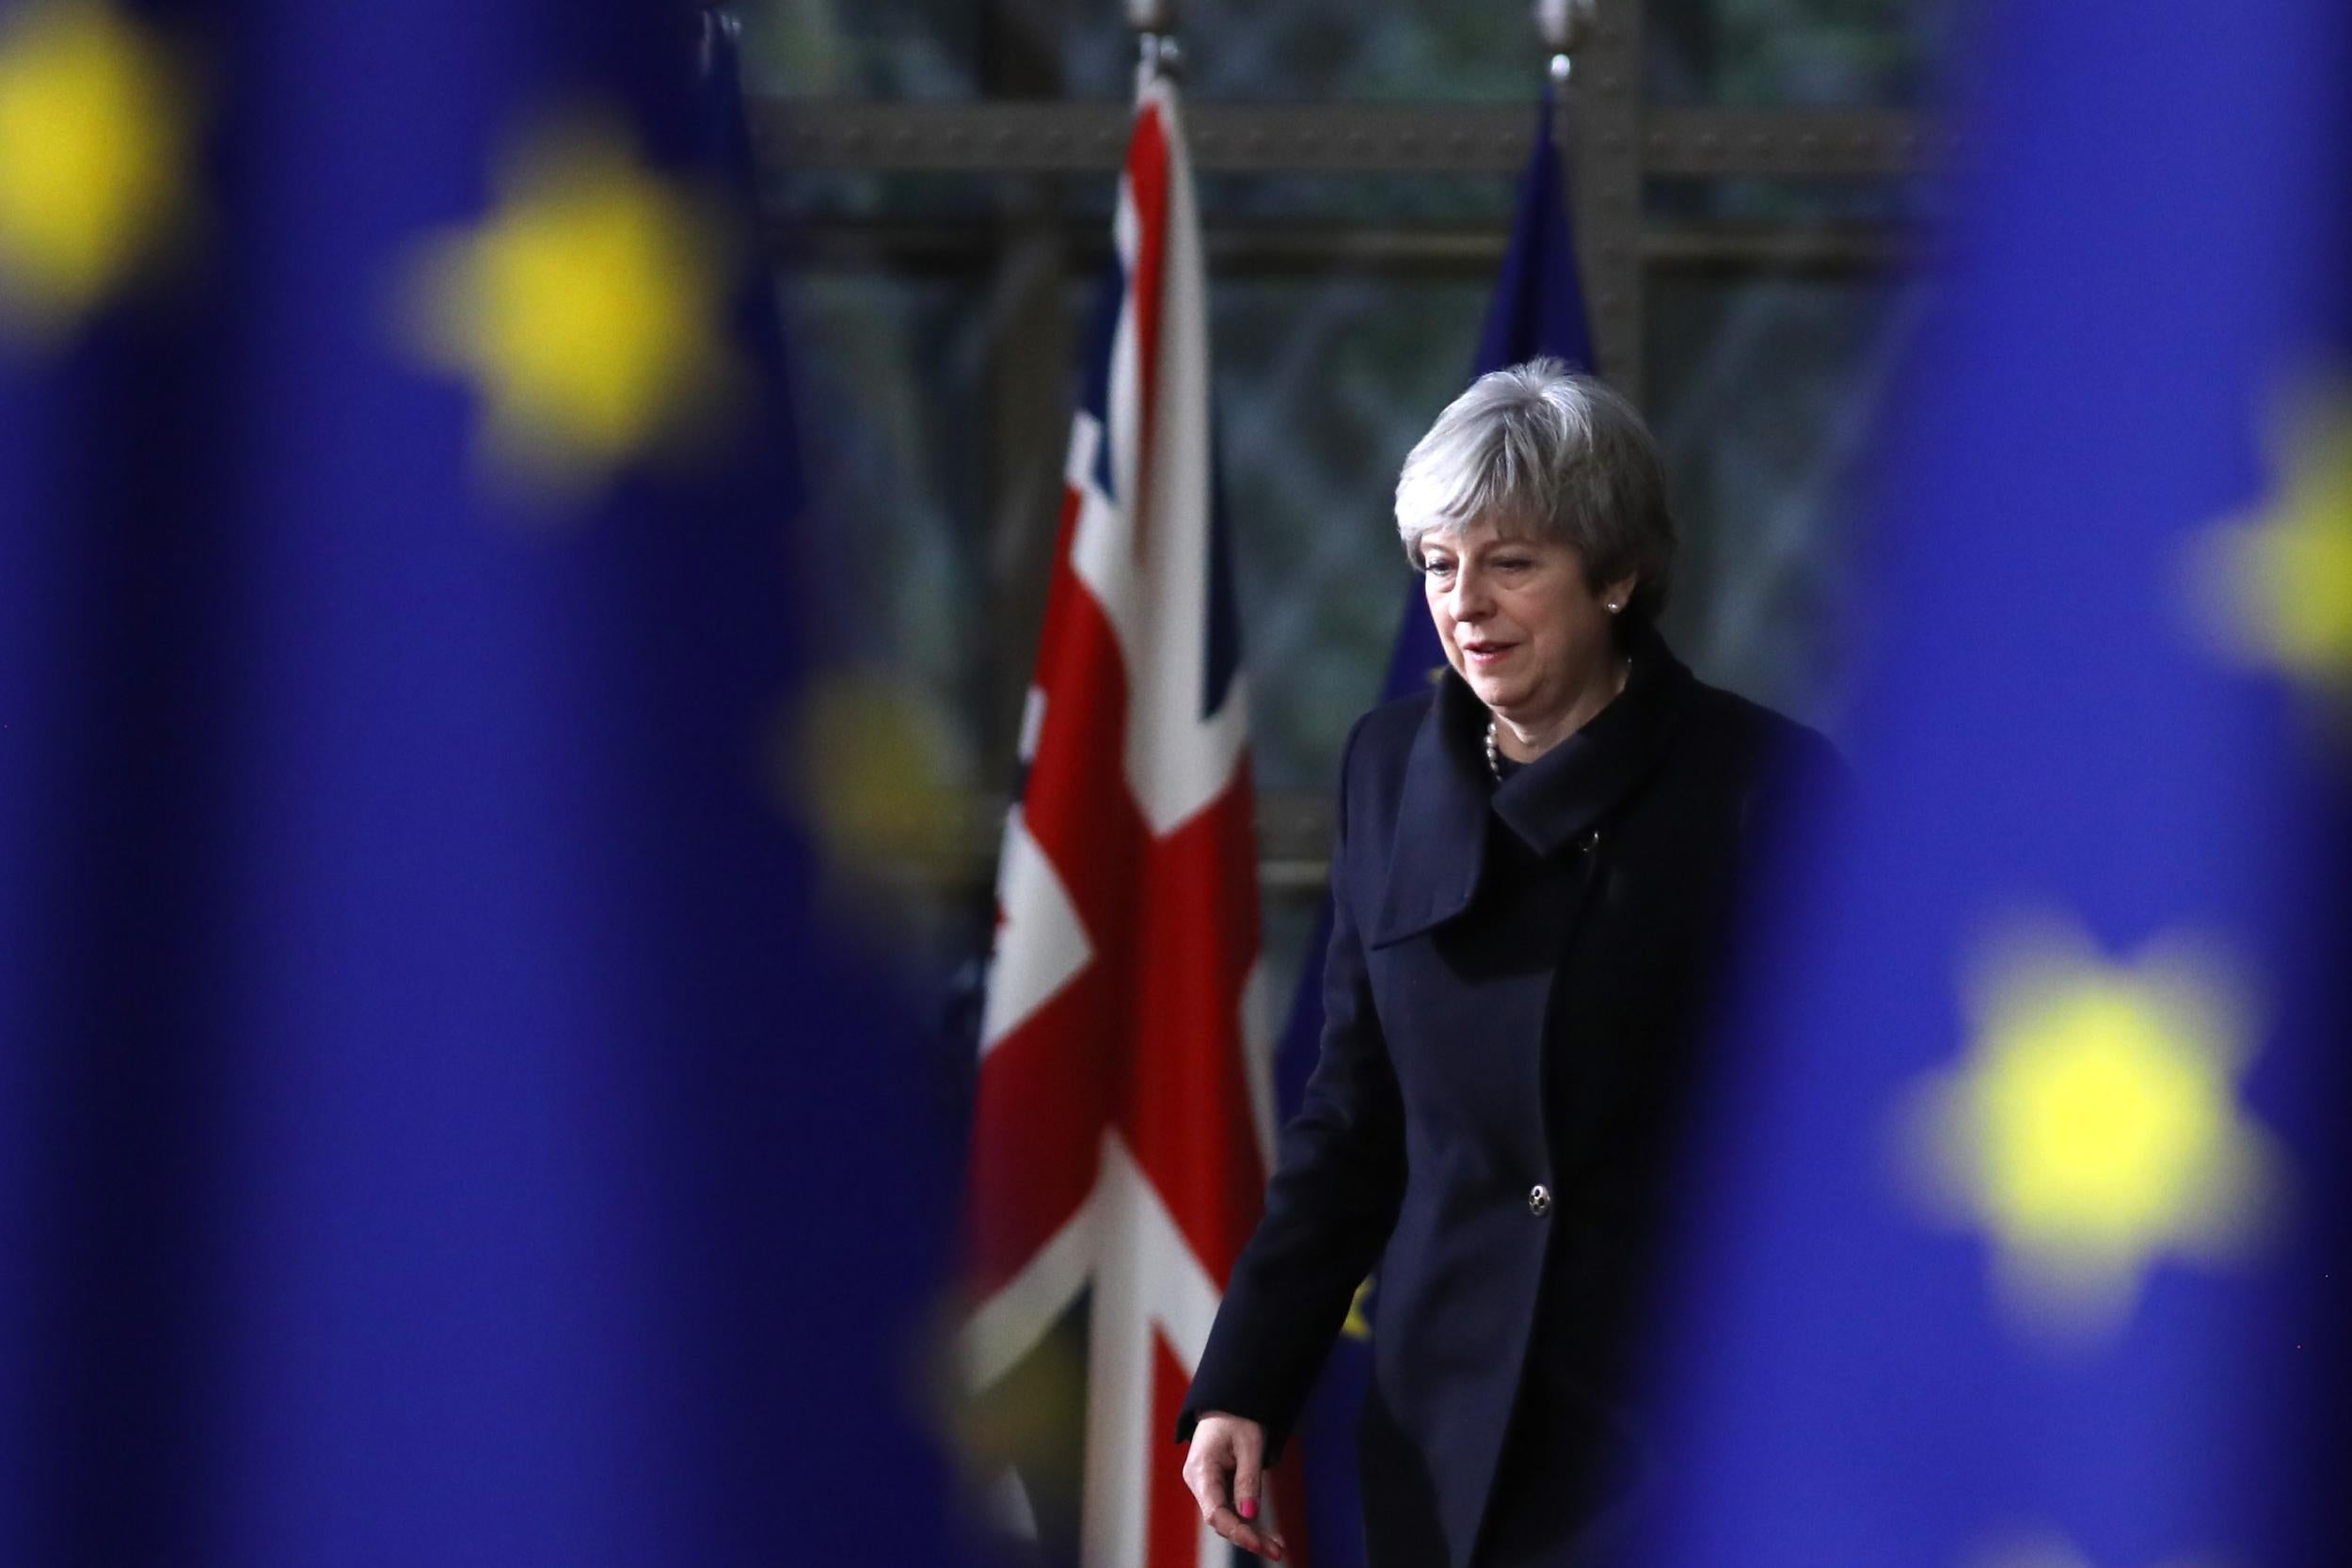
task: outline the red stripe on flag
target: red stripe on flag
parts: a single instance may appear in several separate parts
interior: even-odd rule
[[[1114,1001],[1101,972],[1085,974],[992,1053],[982,1069],[970,1158],[971,1180],[966,1232],[973,1289],[983,1301],[1009,1283],[1084,1206],[1098,1180],[1102,1134],[1118,1085]]]
[[[1065,483],[1057,531],[1057,538],[1039,646],[1033,665],[1033,684],[1042,684],[1051,673],[1068,667],[1071,660],[1063,649],[1060,629],[1069,624],[1073,612],[1065,602],[1086,591],[1069,563],[1078,521],[1086,499],[1075,484]]]
[[[1137,217],[1136,255],[1129,280],[1129,306],[1135,325],[1137,366],[1136,410],[1137,454],[1134,496],[1120,498],[1130,508],[1133,523],[1131,545],[1138,559],[1144,555],[1151,521],[1146,499],[1152,488],[1148,480],[1157,453],[1154,440],[1159,356],[1159,336],[1163,304],[1168,183],[1168,148],[1166,130],[1157,105],[1148,102],[1139,109],[1129,149],[1126,170],[1129,198]]]
[[[1199,1259],[1221,1291],[1262,1208],[1263,1178],[1254,1126],[1240,1018],[1242,998],[1259,947],[1254,838],[1247,763],[1227,791],[1167,839],[1152,846],[1135,935],[1133,1075],[1120,1117],[1128,1142]]]

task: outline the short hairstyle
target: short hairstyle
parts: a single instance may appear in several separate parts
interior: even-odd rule
[[[1593,590],[1630,575],[1638,584],[1618,623],[1626,631],[1653,622],[1665,604],[1677,548],[1677,531],[1668,506],[1661,459],[1644,420],[1626,400],[1594,378],[1574,373],[1559,359],[1540,358],[1486,374],[1446,407],[1403,465],[1395,494],[1395,520],[1408,557],[1418,568],[1427,536],[1455,534],[1479,518],[1492,518],[1500,530],[1565,542],[1578,550]]]

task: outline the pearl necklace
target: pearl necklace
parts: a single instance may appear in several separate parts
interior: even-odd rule
[[[1484,755],[1488,771],[1495,782],[1499,784],[1502,781],[1502,758],[1499,748],[1498,720],[1491,714],[1484,736]],[[1622,664],[1617,678],[1615,694],[1621,695],[1629,679],[1631,659],[1628,657]]]

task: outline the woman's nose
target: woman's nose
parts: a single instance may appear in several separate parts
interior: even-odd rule
[[[1482,574],[1465,569],[1458,570],[1448,593],[1447,610],[1454,618],[1460,621],[1475,620],[1486,613],[1488,607],[1488,597]]]

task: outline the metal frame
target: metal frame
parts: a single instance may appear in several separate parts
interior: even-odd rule
[[[1782,230],[1661,224],[1645,218],[1642,191],[1650,179],[1835,180],[1914,175],[1950,160],[1959,144],[1915,116],[1881,110],[1645,109],[1637,91],[1638,10],[1597,27],[1574,75],[1563,128],[1570,154],[1583,272],[1603,372],[1640,402],[1645,274],[1660,265],[1758,266],[1853,270],[1900,264],[1913,250],[1908,236],[1876,228]],[[770,167],[798,171],[985,173],[1025,177],[1112,172],[1124,146],[1129,111],[1123,103],[1025,103],[920,104],[836,102],[789,103],[770,98],[754,103],[754,129]],[[1525,159],[1525,106],[1210,104],[1190,105],[1189,148],[1197,169],[1219,173],[1503,173]],[[1213,230],[1210,241],[1223,261],[1346,255],[1353,265],[1480,264],[1501,254],[1502,235],[1484,230]],[[1002,243],[948,228],[851,225],[796,235],[802,259],[966,257],[970,243]],[[1068,236],[1082,255],[1101,250],[1101,237]]]
[[[1916,116],[1886,111],[1666,108],[1645,105],[1641,91],[1643,6],[1626,0],[1601,0],[1600,19],[1579,42],[1560,128],[1568,153],[1582,270],[1603,373],[1640,403],[1646,280],[1662,269],[1877,272],[1911,265],[1919,245],[1909,230],[1875,225],[1787,228],[1655,223],[1644,214],[1645,182],[1658,179],[1842,180],[1915,175],[1951,161],[1959,142]],[[1056,176],[1110,173],[1121,159],[1131,111],[1125,103],[1030,101],[924,103],[755,99],[750,110],[764,166],[781,171],[987,173],[1036,182],[1035,210],[981,224],[861,222],[793,227],[788,245],[798,264],[968,269],[977,255],[994,254],[1034,285],[1019,354],[1004,356],[999,420],[1035,423],[1067,372],[1056,282],[1071,265],[1100,266],[1108,237],[1067,223],[1044,196]],[[1219,173],[1503,173],[1521,166],[1530,119],[1526,104],[1298,104],[1198,102],[1188,104],[1188,147],[1196,169]],[[1207,238],[1214,265],[1251,269],[1319,266],[1341,255],[1354,267],[1437,274],[1488,270],[1502,257],[1506,236],[1492,230],[1219,223],[1212,214]],[[997,431],[1003,451],[1044,455],[996,477],[990,592],[997,626],[1032,628],[1041,602],[1051,483],[1058,479],[1059,429],[1008,427]],[[1320,886],[1328,841],[1329,803],[1318,794],[1262,794],[1258,807],[1262,878],[1269,892]],[[1002,802],[974,800],[958,863],[930,869],[946,883],[977,885],[993,863]],[[1027,678],[1028,631],[993,651],[1010,713]],[[1026,68],[1001,87],[1049,92],[1056,84]],[[1544,56],[1531,48],[1531,95]]]
[[[1275,274],[1327,271],[1335,258],[1344,258],[1350,272],[1385,277],[1451,277],[1494,269],[1506,249],[1504,235],[1487,228],[1427,227],[1406,230],[1335,224],[1312,226],[1214,225],[1204,237],[1211,265],[1220,270]],[[1767,270],[1783,275],[1838,277],[1896,270],[1918,265],[1923,251],[1915,235],[1872,224],[1825,224],[1799,230],[1763,225],[1685,225],[1651,223],[1642,230],[1637,258],[1645,277],[1670,272],[1736,273]],[[967,275],[977,259],[1004,253],[1006,241],[999,226],[900,220],[861,220],[794,229],[776,242],[803,268],[853,270],[884,267],[912,274]],[[1097,224],[1063,224],[1054,250],[1085,273],[1099,271],[1108,261],[1108,242]]]
[[[1915,172],[1957,147],[1953,137],[1931,136],[1918,117],[1883,110],[1642,109],[1638,98],[1604,70],[1605,55],[1581,66],[1570,94],[1592,163],[1579,163],[1579,176],[1844,178]],[[1118,167],[1133,111],[1119,103],[911,103],[761,98],[751,104],[755,135],[779,166],[789,169],[1025,173],[1107,173]],[[1515,171],[1524,161],[1530,111],[1523,105],[1300,105],[1211,103],[1187,105],[1188,150],[1200,171],[1246,172]],[[1618,35],[1603,26],[1593,48]]]

